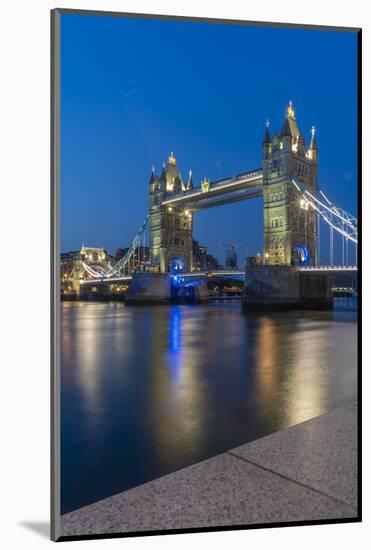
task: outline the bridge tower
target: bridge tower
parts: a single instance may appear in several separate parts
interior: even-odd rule
[[[314,128],[312,128],[312,136],[309,148],[307,150],[304,136],[299,131],[294,110],[290,101],[280,134],[274,133],[271,139],[268,120],[263,143],[263,191],[264,213],[264,255],[265,263],[269,265],[285,265],[316,264],[317,258],[317,233],[316,214],[312,208],[308,208],[308,204],[300,198],[299,192],[292,183],[292,178],[302,183],[313,195],[317,195],[318,153]]]
[[[171,152],[166,165],[164,163],[161,175],[157,178],[153,168],[149,183],[149,216],[150,238],[150,258],[151,264],[157,266],[161,273],[167,273],[171,271],[172,261],[176,259],[181,261],[184,271],[191,271],[193,263],[193,213],[183,207],[167,206],[163,204],[166,199],[177,195],[181,195],[193,188],[192,174],[190,170],[188,182],[184,183],[177,167],[175,156]]]

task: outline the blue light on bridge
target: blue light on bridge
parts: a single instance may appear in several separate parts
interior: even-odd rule
[[[184,259],[182,258],[173,258],[171,261],[171,272],[174,273],[179,273],[183,272],[185,264]]]
[[[304,264],[308,263],[309,258],[309,254],[307,246],[303,245],[298,245],[296,246],[295,247],[295,251],[298,257],[300,263]]]

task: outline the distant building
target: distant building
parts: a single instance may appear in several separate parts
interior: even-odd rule
[[[109,255],[106,251],[106,258],[109,265],[112,266],[116,263],[116,257],[110,254]]]
[[[212,255],[207,253],[207,247],[199,244],[197,240],[193,240],[193,267],[195,271],[215,271],[221,267],[217,259]]]
[[[78,260],[80,259],[80,251],[70,251],[68,252],[62,252],[60,256],[60,258],[61,264],[66,262]]]
[[[117,248],[115,252],[115,260],[118,261],[124,257],[126,252],[129,249],[127,248]]]
[[[60,260],[60,268],[61,290],[65,293],[72,292],[80,280],[91,278],[91,274],[89,274],[85,266],[89,269],[92,270],[91,273],[104,273],[114,261],[113,257],[108,255],[106,251],[102,248],[90,247],[82,246],[81,251],[72,251],[61,253]]]
[[[150,257],[150,248],[146,246],[140,246],[135,249],[135,251],[128,264],[128,273],[131,273],[133,269],[133,262],[136,270],[140,265],[143,269],[144,264],[148,264]],[[115,263],[116,263],[125,257],[130,248],[126,247],[124,248],[117,248],[115,254]]]
[[[237,254],[234,248],[230,248],[232,249],[228,249],[226,253],[226,268],[238,269],[237,257]]]
[[[199,245],[198,241],[197,240],[193,240],[193,269],[196,271],[206,270],[206,260],[207,248],[204,246]]]
[[[214,271],[222,268],[223,266],[220,264],[219,263],[216,257],[210,254],[207,254],[206,257],[207,267],[207,271]]]
[[[81,266],[81,255],[79,251],[71,251],[69,252],[61,253],[60,258],[60,277],[62,286],[68,288],[75,279],[75,273],[80,270]]]
[[[94,263],[99,262],[106,262],[107,260],[107,253],[103,248],[99,248],[82,246],[81,251],[80,249],[80,254],[83,261]]]
[[[149,262],[150,253],[150,249],[149,247],[139,246],[135,251],[135,258],[140,258],[141,261]],[[125,248],[117,248],[115,254],[115,260],[118,261],[123,258],[124,258],[127,253],[127,252],[131,249],[127,247]]]

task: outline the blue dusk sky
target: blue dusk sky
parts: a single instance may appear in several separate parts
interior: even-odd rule
[[[261,167],[262,147],[265,120],[269,118],[271,131],[280,130],[289,100],[293,101],[299,128],[309,143],[311,126],[315,125],[319,154],[319,186],[338,205],[357,214],[357,37],[355,32],[338,32],[175,21],[132,19],[63,13],[61,23],[61,251],[78,250],[82,245],[103,247],[111,253],[118,247],[129,246],[146,215],[148,207],[148,182],[153,164],[157,174],[172,150],[184,180],[192,167],[196,186],[204,176],[214,179]],[[193,236],[224,263],[226,250],[218,242],[238,243],[238,256],[262,251],[263,211],[261,198],[196,212]],[[329,258],[327,239],[323,235],[321,259]]]

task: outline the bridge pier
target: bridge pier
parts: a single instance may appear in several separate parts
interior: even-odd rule
[[[134,273],[132,279],[130,287],[125,297],[125,303],[128,305],[149,305],[179,303],[207,303],[210,299],[210,294],[206,282],[193,286],[178,285],[176,279],[171,277],[170,274],[156,273]]]
[[[328,310],[333,308],[333,296],[332,291],[333,277],[326,273],[319,273],[301,272],[297,266],[270,266],[246,266],[246,280],[241,305],[243,311],[267,311],[287,309],[303,309]]]
[[[94,301],[124,300],[124,293],[115,291],[112,284],[108,283],[100,282],[93,282],[92,284],[86,285],[80,285],[80,291],[77,297],[78,300],[87,301],[93,300]]]
[[[171,301],[174,303],[189,303],[193,304],[208,303],[210,300],[210,293],[206,282],[193,286],[178,286],[173,283]]]
[[[130,287],[125,297],[125,303],[128,305],[144,305],[169,304],[171,300],[171,278],[169,274],[163,273],[137,272],[139,273],[133,273]]]

